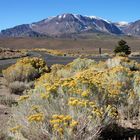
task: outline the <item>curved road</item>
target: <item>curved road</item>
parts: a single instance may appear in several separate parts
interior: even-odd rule
[[[69,63],[70,62],[71,62],[78,57],[73,57],[63,56],[65,57],[61,56],[55,56],[48,54],[47,54],[43,52],[30,52],[30,56],[33,57],[39,57],[43,58],[46,62],[48,66],[50,66],[54,64],[64,64],[64,65]],[[12,59],[0,60],[0,70],[4,69],[13,64],[16,63],[17,59],[16,57],[16,59]],[[109,58],[105,57],[107,58],[95,57],[89,57],[90,59],[94,59],[95,61],[106,60]],[[132,57],[134,58],[129,58],[135,60],[138,62],[140,62],[140,57]]]

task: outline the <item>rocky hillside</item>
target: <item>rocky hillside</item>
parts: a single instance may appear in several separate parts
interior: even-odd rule
[[[140,20],[134,22],[130,24],[129,23],[129,27],[128,25],[126,28],[124,28],[123,32],[126,34],[131,35],[140,36]]]

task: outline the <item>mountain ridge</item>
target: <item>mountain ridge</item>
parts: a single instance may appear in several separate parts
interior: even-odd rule
[[[15,27],[6,29],[1,31],[1,33],[0,33],[2,37],[39,37],[46,36],[55,37],[59,37],[67,35],[83,33],[89,32],[98,33],[104,33],[118,35],[140,35],[140,22],[137,23],[139,24],[138,26],[136,22],[134,22],[130,24],[118,22],[119,23],[114,23],[105,19],[99,17],[93,16],[87,16],[79,15],[68,13],[64,14],[63,14],[52,17],[47,18],[37,22],[34,22],[30,24],[24,24],[16,26]],[[136,25],[138,29],[134,29]],[[130,31],[133,30],[135,31]]]

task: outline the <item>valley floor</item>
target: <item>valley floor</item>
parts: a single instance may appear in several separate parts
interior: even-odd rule
[[[140,45],[139,47],[140,42],[140,38],[136,37],[118,36],[106,36],[100,35],[102,36],[94,35],[90,35],[85,38],[67,39],[53,38],[55,39],[49,38],[0,38],[0,47],[7,48],[24,49],[43,48],[52,49],[61,50],[67,53],[76,53],[83,54],[81,53],[88,54],[92,54],[99,53],[99,48],[102,48],[102,53],[112,53],[114,48],[117,44],[118,41],[122,39],[126,41],[133,51],[139,51],[140,49]]]

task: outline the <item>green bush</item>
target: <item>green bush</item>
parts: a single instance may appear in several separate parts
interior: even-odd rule
[[[129,46],[128,46],[126,41],[122,40],[121,39],[118,43],[118,46],[115,47],[114,52],[116,54],[125,55],[123,54],[127,55],[131,54],[131,51]]]

